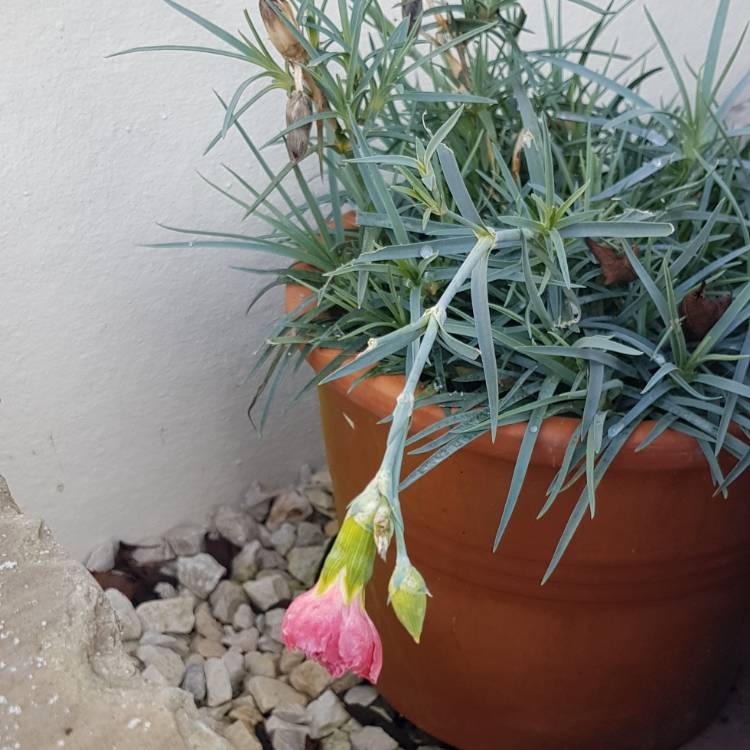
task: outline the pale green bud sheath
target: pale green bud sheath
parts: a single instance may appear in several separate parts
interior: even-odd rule
[[[398,619],[416,642],[420,641],[426,611],[428,590],[423,577],[419,571],[407,560],[398,563],[389,583],[389,593],[390,603]]]
[[[322,589],[329,587],[343,571],[343,584],[346,597],[349,601],[355,596],[360,593],[371,577],[376,549],[371,530],[364,528],[352,516],[347,516],[344,521],[334,544],[327,557],[317,585]]]
[[[346,597],[350,600],[361,591],[372,576],[373,563],[376,552],[376,547],[373,535],[373,520],[378,507],[383,503],[383,498],[377,487],[377,482],[374,478],[358,497],[353,500],[348,509],[347,514],[333,546],[329,552],[321,572],[318,585],[323,589],[327,588],[343,573],[343,583]]]

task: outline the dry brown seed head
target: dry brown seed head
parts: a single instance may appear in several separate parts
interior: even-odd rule
[[[296,128],[286,135],[286,144],[290,159],[295,162],[299,161],[306,155],[308,148],[311,123],[307,123]],[[292,126],[296,121],[312,114],[312,104],[310,98],[302,91],[295,91],[288,97],[286,109],[286,120],[287,126]]]
[[[291,8],[286,0],[259,0],[260,13],[269,38],[272,44],[285,59],[290,62],[303,63],[307,61],[307,55],[303,46],[280,16],[284,17],[295,28],[299,28]]]

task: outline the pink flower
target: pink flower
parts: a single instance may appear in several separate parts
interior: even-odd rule
[[[382,665],[382,646],[378,632],[364,609],[364,596],[361,588],[352,596],[346,596],[343,574],[326,586],[320,582],[311,590],[298,597],[287,610],[282,625],[282,632],[285,645],[289,648],[303,651],[308,657],[321,663],[335,678],[349,670],[373,683],[377,681]]]

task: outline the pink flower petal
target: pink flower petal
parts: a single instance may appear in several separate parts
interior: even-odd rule
[[[351,602],[346,602],[340,582],[336,582],[323,592],[319,592],[317,586],[296,599],[287,610],[282,625],[282,633],[285,645],[289,648],[303,651],[307,656],[321,663],[335,678],[349,670],[373,682],[377,681],[382,665],[382,646],[377,630],[364,609],[362,595],[355,595]]]

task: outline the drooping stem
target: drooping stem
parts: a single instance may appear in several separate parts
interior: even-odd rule
[[[386,448],[377,476],[380,481],[380,489],[389,502],[393,517],[398,559],[407,559],[403,520],[399,497],[399,489],[402,458],[415,403],[415,393],[428,358],[438,334],[445,322],[449,305],[470,277],[474,268],[486,254],[501,242],[520,239],[521,230],[516,229],[499,232],[489,231],[478,238],[477,242],[462,263],[434,306],[425,312],[428,322],[408,373],[404,387],[397,399],[388,434]]]

